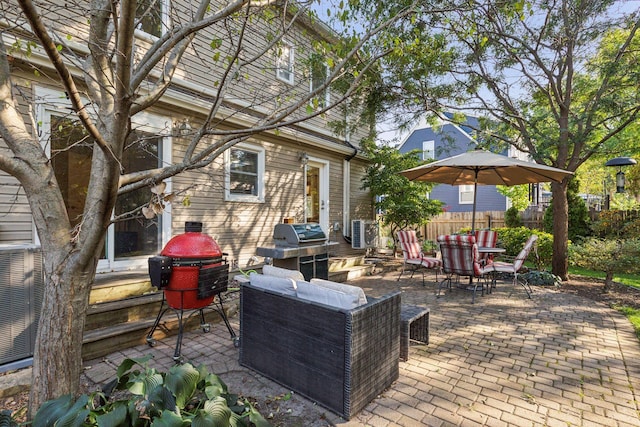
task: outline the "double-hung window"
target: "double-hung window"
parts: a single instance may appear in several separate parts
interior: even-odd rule
[[[330,100],[329,96],[330,92],[328,86],[321,90],[318,89],[326,83],[329,75],[329,67],[322,57],[318,55],[314,55],[310,61],[310,92],[313,93],[320,90],[311,100],[312,106],[316,109],[320,109],[324,108],[328,105]]]
[[[225,152],[225,200],[229,201],[260,202],[264,201],[265,149],[257,145],[241,143],[231,148]]]
[[[429,141],[423,141],[422,146],[422,160],[426,161],[427,160],[431,160],[435,159],[435,143],[434,139]]]
[[[284,81],[290,84],[294,84],[294,49],[293,45],[286,43],[281,43],[278,48],[276,62],[276,77],[280,80]]]
[[[459,191],[459,203],[462,204],[473,204],[474,190],[474,186],[472,185],[460,185],[459,187],[458,185]]]

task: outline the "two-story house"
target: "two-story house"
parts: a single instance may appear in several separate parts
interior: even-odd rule
[[[171,236],[182,232],[186,220],[203,221],[205,232],[213,236],[235,264],[246,267],[258,246],[271,244],[274,225],[289,217],[298,222],[318,222],[326,233],[340,242],[335,248],[335,254],[350,252],[352,247],[341,236],[349,233],[351,219],[372,218],[371,197],[359,187],[367,160],[358,151],[359,129],[352,129],[346,137],[333,131],[329,123],[343,119],[344,110],[336,108],[311,119],[257,134],[228,150],[207,167],[185,173],[165,181],[166,191],[178,196],[159,215],[151,219],[137,218],[116,222],[109,227],[104,255],[99,264],[99,272],[145,267],[148,256],[158,253]],[[248,69],[248,74],[230,81],[218,113],[221,130],[253,126],[284,95],[308,94],[327,78],[327,63],[310,60],[312,42],[334,38],[329,28],[317,21],[301,18],[275,47],[268,49],[269,35],[274,32],[264,22],[257,22],[243,42],[247,50],[269,49]],[[212,40],[222,43],[226,29],[221,25],[197,35],[191,49],[187,50],[171,85],[154,107],[132,117],[133,134],[145,136],[146,142],[125,153],[124,168],[128,171],[143,170],[167,164],[182,156],[198,122],[202,121],[212,103],[219,95],[215,81],[221,78],[216,58],[206,51]],[[50,75],[32,73],[34,66],[52,69],[41,49],[35,47],[29,55],[14,54],[12,65],[14,78],[20,81],[25,97],[24,111],[33,113],[34,127],[54,163],[57,179],[62,185],[70,216],[80,222],[91,156],[92,144],[70,144],[70,140],[80,141],[85,135],[76,120],[67,114],[72,103]],[[17,182],[3,172],[3,190],[0,195],[0,243],[38,243],[27,201]],[[176,1],[163,0],[158,2],[138,2],[158,10],[141,18],[136,34],[138,41],[136,54],[139,58],[151,43],[171,28],[170,21],[186,10]],[[70,11],[65,32],[75,34],[66,44],[79,56],[88,48],[79,41],[87,33],[82,10]],[[119,198],[114,216],[126,213],[144,203],[152,196],[148,189],[141,189]],[[335,94],[327,89],[310,103],[315,110],[330,103]],[[19,38],[8,32],[4,37],[8,48]],[[61,15],[50,18],[65,21]]]
[[[425,119],[420,120],[403,138],[397,149],[404,154],[415,149],[420,153],[422,160],[438,160],[470,151],[476,148],[477,142],[474,129],[478,124],[478,118],[468,116],[466,126],[447,121],[441,121],[435,126]],[[440,184],[435,186],[429,194],[430,198],[440,200],[444,203],[444,210],[448,212],[471,212],[473,208],[474,194],[474,185],[453,186],[445,184]],[[477,211],[504,211],[509,207],[508,199],[496,191],[496,187],[492,185],[478,185],[477,190]]]
[[[348,240],[351,220],[374,218],[371,196],[359,187],[368,162],[357,147],[366,130],[347,125],[348,132],[335,132],[331,124],[355,113],[338,107],[312,116],[342,96],[326,84],[331,70],[329,58],[318,57],[319,46],[333,42],[335,35],[322,23],[275,4],[270,9],[250,17],[251,7],[224,18],[225,2],[212,2],[207,13],[222,15],[224,19],[195,33],[181,57],[155,63],[152,71],[138,86],[140,97],[152,94],[156,83],[162,83],[172,60],[178,63],[170,84],[158,92],[154,104],[131,115],[128,143],[119,166],[127,174],[163,168],[200,154],[204,164],[210,154],[205,147],[194,155],[190,145],[201,124],[209,121],[204,140],[211,142],[243,129],[258,128],[272,117],[282,117],[281,124],[257,131],[215,156],[212,162],[170,177],[154,188],[142,187],[118,197],[98,265],[98,273],[131,270],[146,273],[149,257],[158,254],[172,237],[183,232],[185,221],[203,222],[203,232],[214,237],[233,268],[253,265],[257,247],[273,245],[273,227],[285,220],[319,223],[329,238],[338,242],[329,255],[344,255],[354,251]],[[81,228],[95,145],[81,124],[48,56],[30,32],[15,0],[4,3],[0,26],[16,100],[33,136],[38,138],[51,163],[74,230]],[[40,17],[53,34],[92,120],[109,119],[96,114],[100,106],[90,102],[92,92],[109,93],[107,64],[101,69],[107,77],[83,72],[92,49],[112,48],[88,44],[90,23],[98,18],[90,13],[90,3],[42,2]],[[135,64],[146,61],[155,42],[189,27],[193,4],[185,0],[138,1],[134,48],[129,59]],[[0,172],[0,248],[40,245],[30,205],[20,183],[6,170]],[[29,317],[20,313],[34,308],[23,296],[24,306],[11,306],[29,330],[35,329]],[[114,24],[104,30],[118,36],[121,29]],[[11,154],[6,143],[0,139],[0,151]],[[9,297],[2,289],[0,302],[6,305]],[[110,61],[121,61],[120,52],[115,52]],[[127,215],[144,206],[143,215]],[[134,81],[141,77],[137,73],[125,78]],[[35,292],[33,288],[25,288],[25,295]],[[6,343],[15,347],[12,336]],[[0,286],[14,279],[7,278]]]

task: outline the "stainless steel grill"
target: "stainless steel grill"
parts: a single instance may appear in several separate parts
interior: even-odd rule
[[[318,223],[283,223],[275,225],[273,235],[275,247],[258,247],[256,251],[257,255],[272,258],[274,266],[302,271],[305,280],[309,280],[313,277],[328,279],[328,254],[331,247],[337,245],[337,242],[329,242],[326,234]]]
[[[315,245],[326,242],[328,238],[318,223],[303,223],[295,224],[283,223],[275,225],[273,236],[276,247],[295,247]]]

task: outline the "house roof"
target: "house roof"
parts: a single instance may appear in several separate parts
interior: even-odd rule
[[[404,146],[410,138],[416,131],[430,129],[435,134],[451,133],[453,131],[459,133],[459,136],[467,140],[472,144],[476,145],[477,142],[472,135],[473,129],[469,126],[459,125],[448,120],[440,119],[438,121],[438,126],[441,130],[435,130],[433,126],[427,120],[426,114],[417,122],[414,125],[403,137],[398,147],[401,152]],[[469,122],[473,122],[477,123],[478,119],[476,117],[468,116]],[[447,116],[451,116],[451,114],[447,114]]]

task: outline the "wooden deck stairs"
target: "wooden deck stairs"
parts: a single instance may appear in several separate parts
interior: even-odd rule
[[[153,324],[161,305],[163,294],[151,286],[147,271],[136,272],[98,274],[90,298],[90,307],[85,323],[85,333],[83,343],[83,359],[92,360],[121,349],[147,343],[146,337]],[[366,261],[363,255],[330,259],[329,276],[330,280],[341,282],[354,279],[361,276],[371,274],[374,266]],[[174,338],[178,330],[177,315],[170,309],[163,317],[160,325],[154,333],[153,338],[158,341],[171,337],[171,346],[175,345]],[[229,285],[230,291],[223,295],[223,304],[228,317],[234,316],[239,307],[239,295],[234,290],[235,284],[231,279]],[[205,310],[207,323],[221,322],[221,317],[214,309]],[[185,330],[194,330],[201,326],[196,311],[186,324]],[[230,273],[230,278],[242,273],[236,271]],[[185,309],[185,318],[192,312]]]

